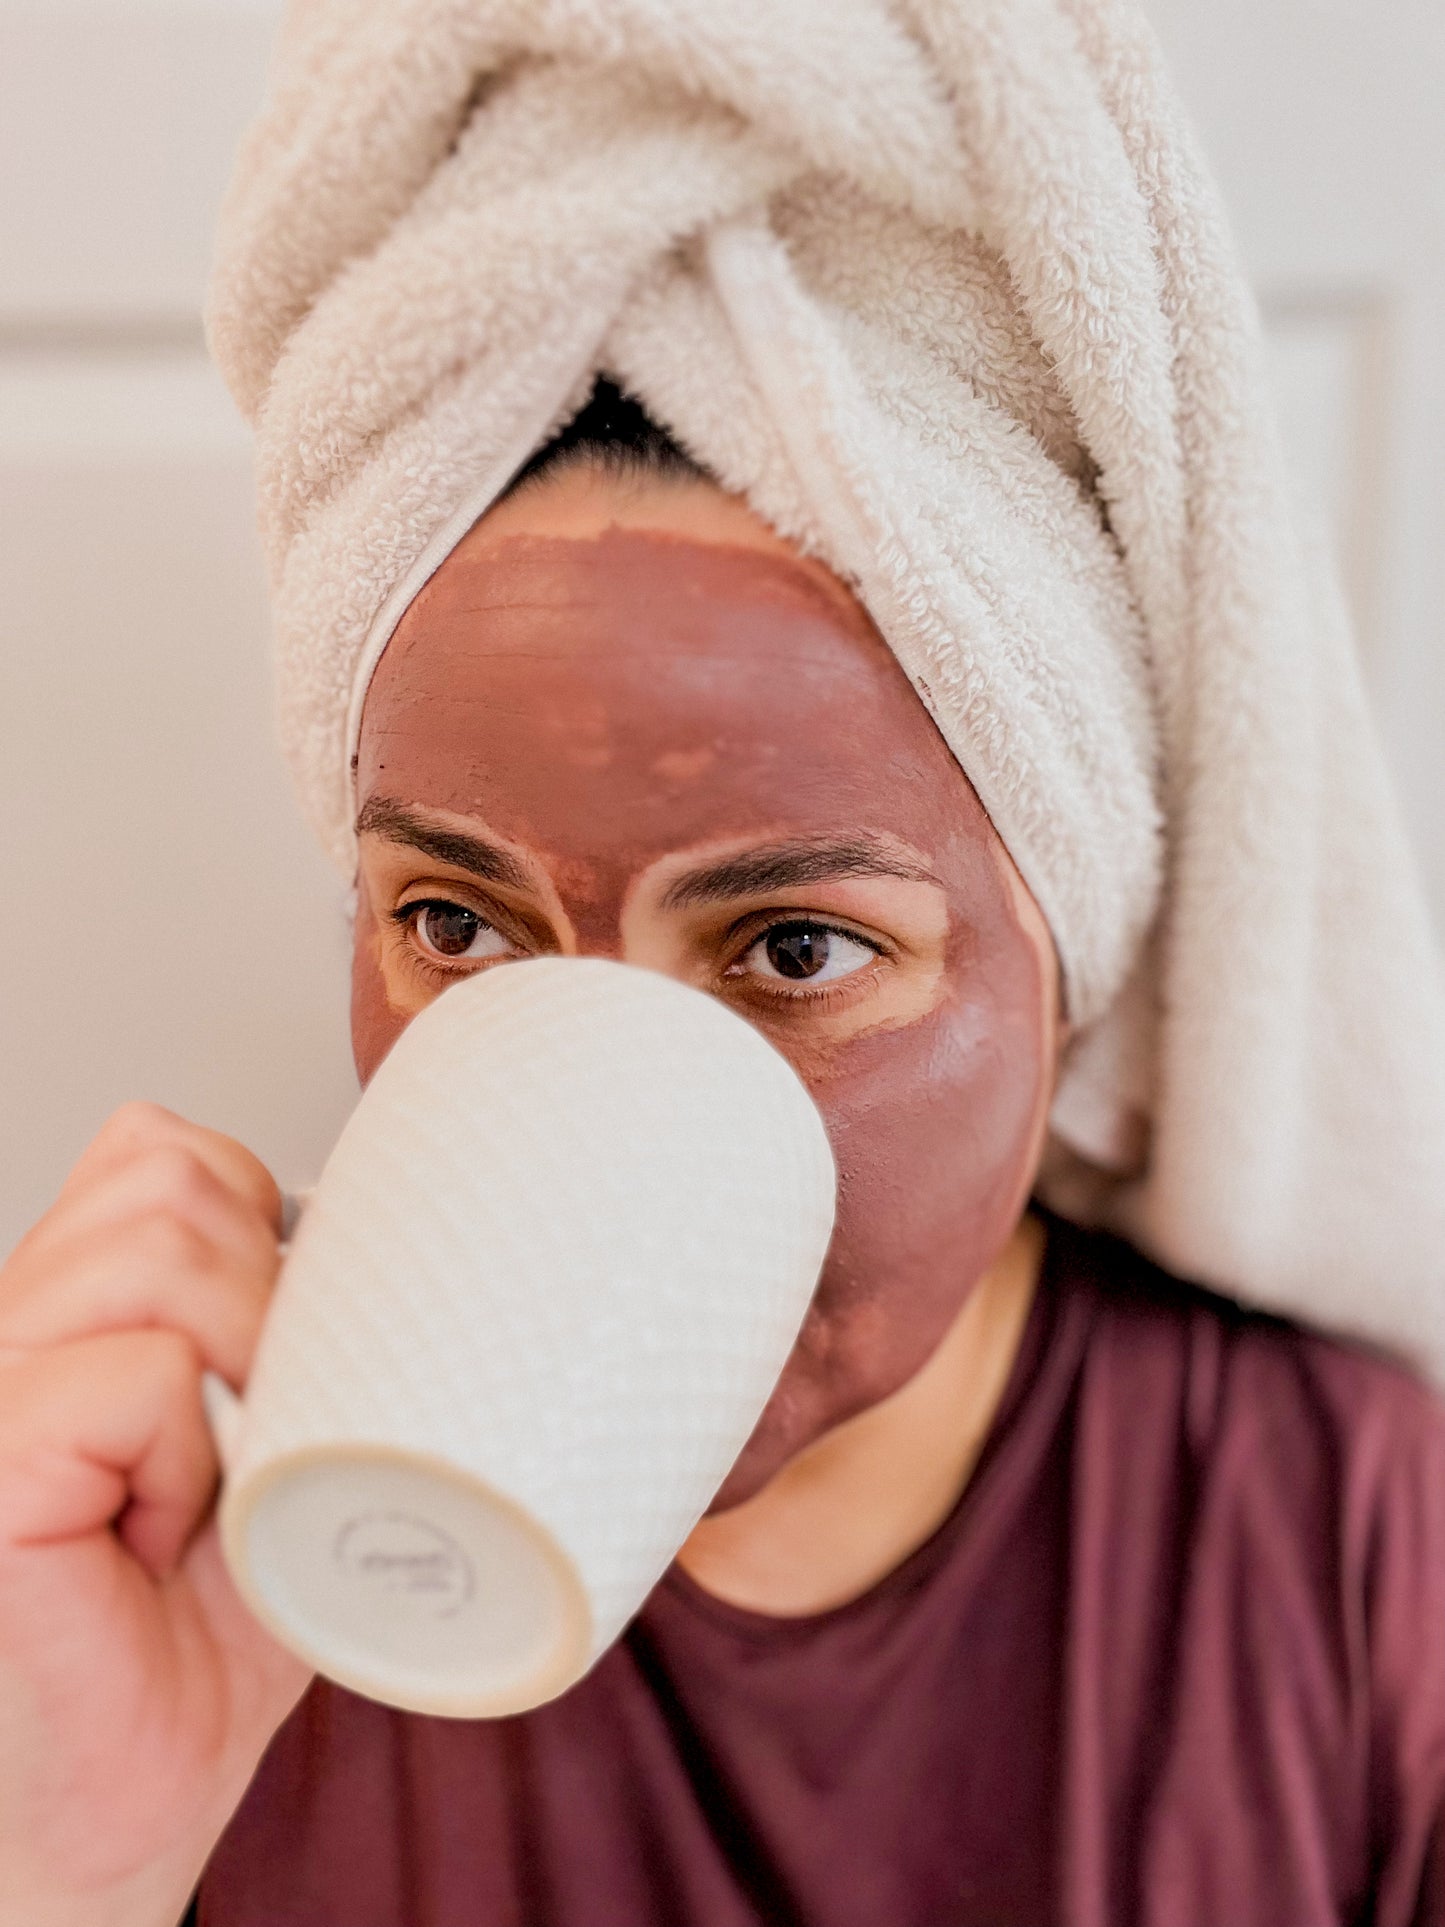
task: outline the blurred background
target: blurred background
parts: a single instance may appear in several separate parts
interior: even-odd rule
[[[0,698],[0,1255],[45,1206],[88,1137],[120,1101],[144,1095],[245,1140],[292,1186],[313,1177],[356,1093],[347,1040],[347,939],[342,884],[309,843],[272,740],[265,603],[254,529],[247,437],[204,353],[199,316],[214,214],[237,138],[262,91],[278,0],[0,0],[0,559],[6,591]],[[1445,33],[1440,0],[1146,0],[1223,184],[1267,318],[1277,393],[1302,492],[1332,542],[1358,624],[1364,666],[1440,928],[1445,924]]]

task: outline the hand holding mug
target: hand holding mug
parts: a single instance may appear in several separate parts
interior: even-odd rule
[[[82,1156],[57,1200],[0,1271],[0,1927],[158,1927],[177,1918],[210,1849],[239,1800],[269,1739],[305,1686],[309,1671],[265,1633],[237,1596],[222,1561],[212,1511],[218,1465],[202,1412],[202,1370],[243,1385],[277,1272],[280,1196],[269,1174],[244,1146],[151,1104],[131,1104],[114,1115]]]

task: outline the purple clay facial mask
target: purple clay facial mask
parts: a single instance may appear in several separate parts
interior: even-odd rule
[[[594,539],[511,533],[491,540],[479,523],[415,599],[382,657],[365,702],[356,781],[363,816],[395,823],[398,810],[486,839],[498,854],[492,878],[464,881],[443,858],[364,835],[353,974],[353,1038],[358,1071],[366,1081],[408,1019],[447,981],[412,948],[403,959],[396,910],[445,891],[489,923],[508,955],[563,950],[650,963],[702,981],[729,945],[750,940],[749,914],[773,929],[752,939],[759,970],[703,983],[730,998],[795,1066],[823,1115],[840,1173],[837,1226],[813,1304],[776,1392],[715,1505],[740,1503],[821,1433],[897,1390],[925,1361],[1013,1230],[1032,1183],[1052,1080],[1056,1022],[1049,939],[988,817],[893,655],[856,599],[821,565],[787,553],[615,525]],[[719,897],[729,859],[778,852],[776,889],[755,862],[750,895]],[[865,940],[885,944],[863,968],[800,978],[827,946],[848,963],[870,956]],[[894,874],[838,876],[850,847]],[[424,910],[428,930],[468,930],[465,917]],[[839,917],[841,936],[800,926],[803,912]],[[678,883],[711,857],[711,883]],[[817,879],[799,878],[818,849]]]

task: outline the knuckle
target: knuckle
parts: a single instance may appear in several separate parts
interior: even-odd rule
[[[174,1115],[163,1107],[149,1100],[133,1099],[123,1103],[106,1119],[97,1135],[98,1140],[125,1145],[149,1144],[170,1136],[175,1122]]]
[[[228,1156],[228,1174],[246,1205],[268,1219],[273,1219],[280,1210],[281,1194],[275,1179],[264,1163],[246,1146],[232,1138],[224,1141]]]
[[[144,1154],[143,1169],[150,1194],[157,1204],[183,1216],[198,1208],[214,1194],[217,1182],[212,1172],[196,1153],[183,1145],[171,1143],[155,1147]]]

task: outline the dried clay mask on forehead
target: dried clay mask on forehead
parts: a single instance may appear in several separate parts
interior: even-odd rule
[[[813,1306],[783,1378],[718,1504],[740,1502],[821,1432],[893,1392],[923,1364],[1012,1230],[1032,1182],[1052,1073],[1055,1017],[1048,936],[982,807],[868,615],[830,575],[780,548],[617,526],[588,539],[516,532],[489,541],[484,523],[461,544],[414,602],[380,661],[364,707],[357,770],[358,804],[388,831],[363,836],[352,1020],[358,1067],[365,1080],[412,1013],[441,987],[394,913],[421,898],[444,898],[494,923],[497,958],[548,949],[607,955],[668,969],[732,998],[794,1064],[821,1109],[840,1169],[839,1221]],[[400,840],[408,820],[489,840],[502,859],[489,883]],[[777,975],[824,954],[867,964],[816,986]],[[803,912],[835,920],[839,936],[798,931]],[[752,894],[726,898],[729,866]],[[791,935],[768,940],[764,929],[792,915]],[[738,965],[737,946],[750,941],[757,971]]]

